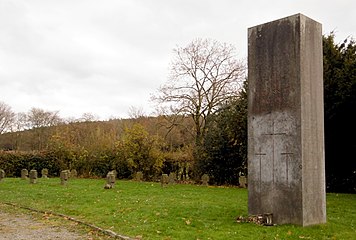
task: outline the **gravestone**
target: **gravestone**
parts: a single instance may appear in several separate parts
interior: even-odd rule
[[[105,189],[109,189],[113,188],[114,185],[116,180],[116,175],[114,171],[111,171],[107,174],[106,179],[106,183],[104,187]]]
[[[134,177],[134,180],[137,181],[141,182],[143,179],[143,173],[140,171],[136,173]]]
[[[73,177],[71,175],[71,170],[67,169],[68,170],[64,170],[62,171],[66,171],[68,175],[68,180]]]
[[[169,184],[175,184],[177,181],[177,177],[175,172],[170,172],[169,177]]]
[[[5,178],[5,171],[2,169],[0,169],[0,183],[2,180],[3,179]]]
[[[240,176],[239,179],[239,186],[242,188],[246,188],[247,186],[247,180],[246,176]]]
[[[253,27],[248,29],[248,164],[248,207],[250,215],[273,214],[273,223],[280,224],[292,223],[305,226],[326,222],[324,141],[323,104],[323,74],[322,35],[321,24],[301,14],[297,14],[289,17]]]
[[[45,168],[41,170],[42,179],[43,178],[48,178],[48,169]]]
[[[26,180],[28,177],[28,170],[26,169],[22,169],[21,172],[21,179]]]
[[[209,185],[209,182],[210,178],[208,174],[203,174],[201,178],[202,185],[207,186]]]
[[[161,179],[160,183],[161,181],[161,187],[163,187],[167,186],[169,182],[169,178],[167,174],[162,174]]]
[[[78,174],[76,169],[72,169],[70,172],[70,177],[73,178],[77,178]]]
[[[38,175],[37,170],[30,170],[29,177],[31,185],[32,184],[36,184],[37,182]]]
[[[68,179],[69,179],[70,171],[68,170],[64,170],[60,172],[60,177],[61,185],[67,185]]]
[[[118,173],[115,169],[111,171],[114,175],[116,179],[118,174]]]

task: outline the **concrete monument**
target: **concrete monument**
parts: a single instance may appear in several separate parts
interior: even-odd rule
[[[301,14],[292,16],[257,26],[248,29],[248,80],[249,84],[248,105],[248,188],[249,193],[248,200],[249,215],[265,214],[273,214],[273,223],[280,224],[291,223],[305,226],[326,222],[325,180],[323,102],[323,71],[322,38],[321,24]]]

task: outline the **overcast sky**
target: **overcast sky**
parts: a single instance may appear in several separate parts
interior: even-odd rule
[[[149,115],[154,109],[149,101],[150,95],[155,93],[158,87],[166,81],[169,71],[169,64],[173,56],[172,50],[177,46],[184,46],[196,38],[209,38],[235,45],[240,58],[247,58],[247,28],[294,14],[301,13],[323,24],[323,33],[327,34],[334,29],[338,42],[349,36],[356,36],[356,1],[351,0],[215,0],[31,0],[0,0],[0,100],[11,106],[13,112],[26,112],[34,107],[50,111],[59,111],[62,117],[79,117],[84,113],[92,113],[102,119],[113,117],[127,118],[130,107],[141,108]]]

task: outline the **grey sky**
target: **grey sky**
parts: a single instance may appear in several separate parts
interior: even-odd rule
[[[328,1],[324,0],[208,0],[42,0],[0,0],[0,100],[10,105],[15,112],[27,112],[32,106],[51,111],[59,110],[62,117],[79,117],[84,113],[90,112],[104,119],[111,117],[127,117],[130,106],[142,108],[148,115],[154,110],[148,99],[167,78],[173,47],[184,46],[196,38],[210,38],[236,46],[240,58],[246,58],[247,48],[247,28],[270,21],[298,13],[302,13],[322,23],[324,34],[335,30],[338,42],[349,36],[356,36],[356,1],[349,0]]]

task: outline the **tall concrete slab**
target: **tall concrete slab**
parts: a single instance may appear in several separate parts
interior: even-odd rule
[[[301,14],[299,14],[253,27],[248,29],[248,80],[249,84],[248,107],[248,202],[249,214],[255,215],[269,213],[273,213],[273,222],[277,224],[284,224],[291,223],[305,226],[326,222],[324,139],[323,86],[322,37],[321,24]]]

